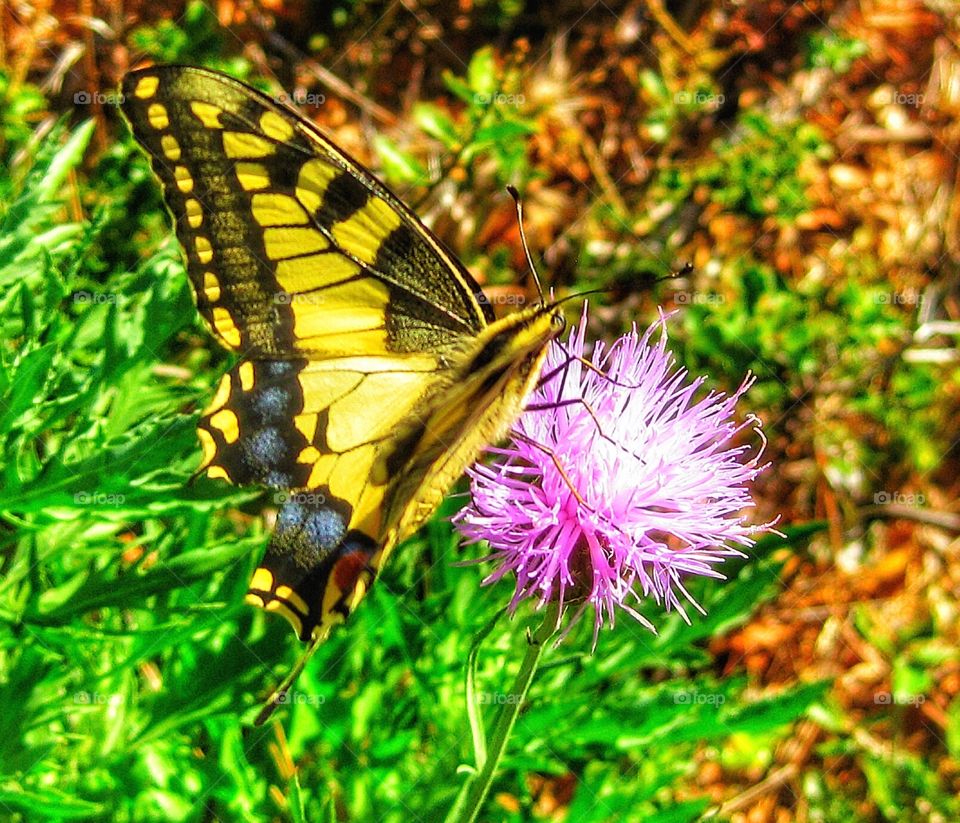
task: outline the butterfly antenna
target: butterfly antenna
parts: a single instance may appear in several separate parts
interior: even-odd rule
[[[654,278],[654,283],[658,283],[677,278],[686,276],[694,271],[694,267],[691,261],[686,261],[679,270],[673,271],[665,275]]]
[[[692,272],[694,269],[692,262],[688,261],[683,264],[682,268],[670,276],[676,277],[683,276]]]
[[[522,204],[519,192],[513,185],[508,185],[507,190],[515,202],[519,231],[524,252],[538,292],[540,303],[544,304],[545,300],[541,282],[532,257],[527,241],[524,226]]]
[[[308,647],[289,673],[271,695],[257,716],[254,722],[256,726],[261,726],[267,721],[278,707],[286,702],[286,697],[291,687],[301,674],[310,659],[324,639],[323,635],[315,635],[311,640]]]

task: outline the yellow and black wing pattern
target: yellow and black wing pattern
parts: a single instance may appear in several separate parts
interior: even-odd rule
[[[537,305],[497,321],[471,275],[395,195],[294,111],[222,73],[186,66],[155,66],[126,75],[121,106],[163,187],[202,316],[221,343],[239,354],[239,362],[225,375],[198,427],[206,473],[239,484],[263,484],[286,493],[268,549],[251,582],[248,602],[286,616],[302,639],[320,639],[355,608],[393,547],[420,526],[467,464],[510,425],[538,371],[547,344],[563,323],[557,308]]]

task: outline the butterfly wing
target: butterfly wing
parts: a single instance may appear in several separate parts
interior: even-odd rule
[[[388,529],[383,513],[404,508],[390,492],[403,461],[397,448],[411,446],[410,434],[456,379],[478,337],[494,318],[480,290],[465,269],[394,195],[296,113],[229,77],[192,67],[160,66],[128,74],[123,83],[123,110],[163,186],[201,314],[220,341],[243,357],[223,380],[199,427],[207,474],[237,483],[259,483],[290,492],[280,510],[271,544],[251,583],[250,602],[286,615],[303,640],[346,616],[379,568]]]
[[[242,83],[217,73],[193,67],[159,66],[127,74],[123,84],[123,110],[162,183],[196,293],[199,311],[223,344],[249,357],[286,358],[301,354],[313,360],[352,354],[386,354],[429,351],[441,354],[494,319],[478,285],[456,259],[389,190],[297,114]]]
[[[251,582],[248,602],[284,614],[304,641],[319,627],[324,631],[347,616],[380,567],[379,549],[387,542],[386,499],[399,478],[394,464],[405,433],[447,380],[434,357],[409,355],[391,357],[359,356],[321,360],[244,360],[228,372],[198,427],[207,474],[241,484],[255,483],[283,490],[275,498],[281,505],[271,543]]]
[[[355,607],[393,547],[417,528],[433,511],[448,487],[486,444],[506,433],[538,371],[547,344],[563,323],[557,307],[533,307],[497,321],[468,272],[393,194],[297,114],[231,78],[198,68],[167,66],[136,72],[124,79],[124,111],[164,187],[202,315],[220,340],[243,357],[224,379],[198,427],[207,473],[239,484],[258,483],[282,490],[282,503],[270,545],[251,582],[248,601],[286,616],[302,639],[322,637]]]

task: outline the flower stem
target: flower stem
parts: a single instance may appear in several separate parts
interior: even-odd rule
[[[546,610],[543,621],[532,637],[528,632],[526,653],[519,669],[508,700],[504,701],[499,711],[484,761],[477,763],[478,771],[469,777],[446,818],[446,823],[474,823],[489,793],[495,775],[539,664],[546,645],[558,630],[560,604],[552,601]]]

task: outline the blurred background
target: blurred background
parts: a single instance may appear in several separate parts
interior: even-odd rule
[[[753,523],[779,518],[785,538],[763,537],[748,560],[726,564],[729,581],[694,585],[708,613],[686,623],[651,606],[642,611],[660,630],[656,637],[625,616],[591,648],[591,625],[575,630],[539,673],[482,819],[492,821],[954,821],[960,819],[960,527],[959,236],[960,54],[958,4],[941,0],[716,2],[459,0],[455,2],[154,2],[0,3],[0,559],[0,819],[15,821],[443,820],[472,757],[465,710],[464,663],[479,628],[510,598],[511,580],[480,590],[484,566],[453,566],[484,551],[461,546],[447,519],[463,504],[457,497],[391,563],[352,620],[322,648],[273,723],[254,729],[250,719],[301,650],[286,625],[242,605],[243,592],[266,541],[277,502],[261,491],[190,478],[200,459],[195,422],[230,360],[201,325],[157,186],[117,112],[117,84],[126,70],[152,62],[191,63],[223,70],[293,104],[388,182],[464,260],[503,311],[524,300],[525,267],[508,183],[522,190],[532,251],[559,296],[593,287],[591,335],[608,339],[667,310],[672,351],[711,387],[732,392],[750,370],[758,379],[740,407],[763,420],[771,466],[756,487]],[[485,640],[478,657],[478,698],[485,712],[501,703],[534,616],[524,609]]]

